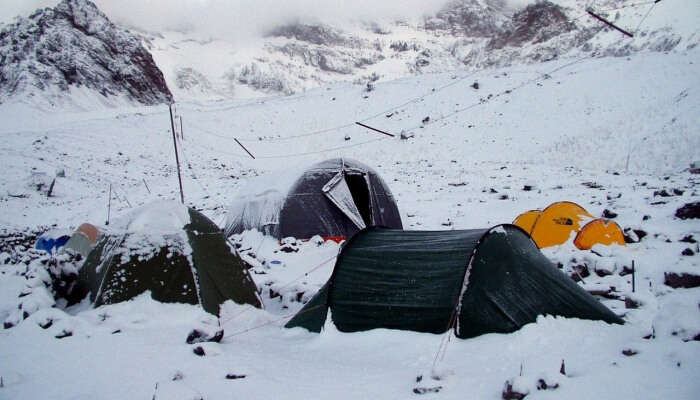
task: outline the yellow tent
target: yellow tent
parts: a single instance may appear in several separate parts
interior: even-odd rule
[[[528,232],[539,248],[543,248],[562,244],[567,242],[572,235],[572,231],[577,234],[573,242],[579,249],[586,250],[597,244],[609,245],[616,244],[625,245],[623,233],[619,226],[615,222],[602,219],[597,219],[576,203],[565,201],[553,203],[542,211],[536,210],[531,210],[521,214],[515,219],[513,223]]]
[[[589,222],[580,230],[575,239],[574,242],[577,248],[584,250],[590,249],[593,245],[598,244],[608,245],[613,244],[625,245],[624,236],[622,231],[618,224],[613,221],[605,220],[600,218]]]
[[[519,215],[513,222],[513,224],[521,228],[529,234],[531,233],[533,227],[535,222],[541,213],[541,210],[530,210]]]

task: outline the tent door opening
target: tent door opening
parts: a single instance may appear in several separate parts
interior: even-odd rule
[[[364,180],[362,175],[353,174],[363,180],[360,185],[355,178],[349,179],[355,189],[351,190],[347,178],[352,174],[347,174],[342,171],[336,174],[322,189],[324,194],[357,228],[364,229],[371,220],[371,215],[369,215],[369,190]],[[366,211],[362,212],[356,201],[359,201],[360,205]],[[366,195],[363,197],[363,188]]]
[[[346,173],[345,178],[354,202],[366,226],[370,226],[373,225],[370,191],[368,186],[367,177],[365,174],[357,173]]]

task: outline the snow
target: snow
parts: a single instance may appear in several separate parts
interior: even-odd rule
[[[252,266],[252,276],[261,291],[265,310],[225,303],[218,321],[195,305],[157,303],[146,293],[130,301],[93,309],[85,302],[65,309],[44,293],[46,275],[21,276],[32,265],[27,248],[2,249],[0,270],[0,318],[16,318],[16,327],[0,330],[0,398],[200,398],[305,399],[318,397],[391,399],[412,397],[414,387],[442,388],[425,396],[443,399],[500,399],[506,380],[529,394],[527,398],[662,398],[689,399],[697,397],[700,366],[698,288],[674,289],[664,284],[664,272],[698,273],[699,222],[674,218],[675,209],[698,199],[698,176],[687,171],[690,163],[700,160],[700,77],[697,73],[700,50],[683,48],[667,53],[641,52],[625,57],[563,59],[539,64],[428,74],[376,83],[374,92],[346,83],[332,84],[293,96],[235,100],[180,102],[177,111],[183,117],[184,138],[178,140],[186,205],[194,206],[215,221],[225,221],[228,207],[248,180],[334,157],[354,158],[375,168],[393,191],[406,229],[472,229],[512,222],[521,212],[564,200],[575,201],[597,217],[607,208],[619,214],[614,220],[622,227],[647,233],[638,243],[581,251],[570,242],[542,251],[567,274],[584,263],[591,273],[578,284],[589,290],[612,291],[602,302],[625,319],[625,326],[546,316],[512,334],[490,334],[467,340],[450,339],[443,357],[435,357],[446,336],[381,329],[355,333],[338,332],[330,320],[321,334],[280,327],[327,281],[341,245],[316,239],[286,244],[299,251],[286,253],[278,241],[253,230],[234,237],[233,243]],[[110,229],[126,229],[148,234],[177,231],[190,221],[185,207],[177,204],[180,195],[167,107],[125,107],[83,110],[38,109],[18,102],[0,105],[0,224],[9,232],[41,228],[72,229],[86,221],[105,227],[110,183],[112,188]],[[220,326],[226,333],[221,343],[185,343],[192,329],[212,330]],[[35,172],[57,180],[52,198],[31,184]],[[396,134],[404,130],[415,133],[409,139],[389,138],[353,125],[356,120]],[[254,160],[234,143],[235,136],[256,156]],[[26,319],[17,314],[19,304],[32,311]],[[557,389],[537,390],[540,378]],[[626,269],[635,263],[635,289]],[[17,297],[28,287],[35,289],[33,296]],[[640,305],[626,309],[625,298]],[[567,375],[559,374],[563,359]],[[200,345],[205,355],[192,352]],[[695,256],[681,254],[688,247]],[[225,379],[230,374],[246,378]]]
[[[182,232],[184,226],[190,224],[190,217],[187,207],[174,201],[166,201],[163,200],[150,203],[130,212],[124,217],[117,219],[112,223],[112,227],[130,232],[158,233],[162,234]]]

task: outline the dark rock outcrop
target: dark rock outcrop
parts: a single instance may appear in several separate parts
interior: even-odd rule
[[[64,0],[55,7],[38,10],[27,18],[19,18],[14,23],[4,26],[0,30],[0,103],[14,96],[25,93],[31,95],[37,90],[60,96],[71,89],[83,87],[97,92],[106,97],[125,96],[133,101],[148,105],[171,102],[173,98],[161,71],[156,65],[150,52],[142,45],[139,37],[115,25],[89,0]]]
[[[570,21],[560,6],[554,4],[548,1],[542,1],[528,6],[523,10],[515,14],[513,17],[511,26],[500,35],[492,40],[489,45],[489,49],[500,49],[506,46],[511,46],[516,47],[528,43],[536,44],[548,41],[553,38],[576,29],[575,24]]]

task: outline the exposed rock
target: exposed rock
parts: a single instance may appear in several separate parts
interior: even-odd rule
[[[616,218],[618,215],[618,214],[610,210],[606,209],[603,212],[602,216],[605,218],[612,219]]]
[[[700,286],[700,276],[688,273],[664,273],[664,284],[671,287],[676,288],[694,288]]]
[[[562,34],[575,30],[576,26],[566,15],[561,7],[548,1],[543,1],[529,5],[523,10],[515,14],[512,21],[512,26],[508,29],[499,37],[492,40],[489,44],[489,49],[500,49],[506,46],[518,47],[527,42],[535,44],[542,43]]]
[[[70,88],[86,87],[106,97],[124,96],[136,102],[149,105],[169,102],[173,100],[162,73],[155,63],[149,51],[142,45],[139,37],[115,25],[89,0],[64,0],[54,8],[38,10],[27,18],[20,18],[13,23],[0,29],[0,103],[12,97],[38,90],[44,92],[56,93],[60,96],[66,95]]]
[[[513,388],[513,383],[509,381],[506,381],[504,388],[502,392],[502,399],[507,400],[521,400],[526,397],[528,393],[523,393],[519,392]]]
[[[345,46],[353,42],[341,34],[341,32],[326,25],[318,24],[311,24],[295,23],[279,27],[269,32],[267,36],[274,37],[284,37],[317,45],[334,46],[341,45]]]
[[[192,344],[204,342],[220,342],[223,338],[224,334],[224,330],[222,329],[217,330],[213,333],[209,332],[205,332],[197,329],[193,329],[189,334],[186,340],[187,344]]]
[[[176,73],[175,82],[178,88],[189,90],[197,89],[202,92],[206,92],[211,90],[212,86],[208,79],[200,72],[192,68],[180,68]]]
[[[472,0],[468,1],[460,0],[456,0],[449,3],[433,17],[427,18],[424,22],[424,28],[429,31],[438,31],[448,33],[455,36],[476,37],[482,37],[491,38],[503,33],[503,25],[508,22],[508,16],[504,15],[499,12],[504,8],[505,2],[501,0],[491,1],[485,1]]]
[[[682,207],[676,210],[675,217],[685,220],[686,219],[696,219],[700,218],[700,202],[691,202],[693,203],[688,203]]]

